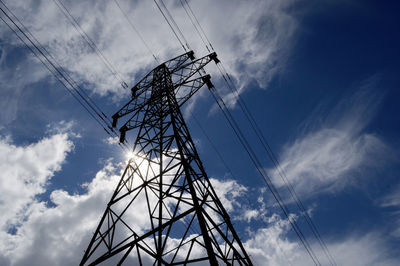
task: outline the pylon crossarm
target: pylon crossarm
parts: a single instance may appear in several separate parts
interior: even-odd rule
[[[176,99],[177,97],[178,106],[182,106],[188,100],[205,84],[207,84],[209,88],[214,85],[209,81],[210,77],[211,76],[207,75],[191,80],[187,80],[183,83],[178,86],[175,91]],[[143,113],[143,108],[149,104],[150,102],[154,101],[156,96],[152,96],[145,102],[136,106],[136,107],[129,110],[127,108],[125,114],[133,113],[129,119],[125,123],[120,130],[126,132],[133,129],[140,127],[142,121],[141,117],[146,116]],[[165,114],[166,117],[169,114]]]
[[[163,68],[167,68],[173,79],[177,79],[176,84],[179,86],[184,83],[196,73],[211,61],[213,60],[217,62],[217,58],[216,53],[212,53],[201,58],[190,61],[190,52],[187,53],[166,62],[157,67],[150,72],[132,88],[132,99],[126,104],[116,113],[112,116],[113,120],[113,126],[116,126],[116,121],[120,118],[141,108],[151,100],[150,89],[156,84],[162,81],[162,77],[154,77],[156,72]]]
[[[153,76],[155,72],[157,72],[162,65],[162,67],[166,67],[172,71],[176,71],[175,70],[180,68],[188,62],[195,60],[194,54],[193,50],[183,54],[164,62],[152,70],[135,85],[132,89],[132,91],[136,91],[136,94],[141,94],[145,90],[153,85],[153,83],[157,81]]]
[[[203,57],[192,61],[183,65],[179,68],[173,70],[167,69],[170,71],[171,79],[174,84],[179,84],[183,83],[197,73],[201,71],[203,72],[203,68],[210,62],[214,60],[218,60],[217,57],[216,53],[212,53]]]
[[[190,61],[195,59],[193,51],[188,51],[188,52],[178,56],[174,58],[169,60],[164,63],[167,67],[167,68],[172,70],[175,69],[180,68],[186,62]]]
[[[123,116],[132,112],[132,108],[137,106],[138,103],[134,101],[136,99],[142,102],[146,101],[149,97],[150,92],[149,90],[158,80],[153,77],[155,72],[164,65],[172,71],[179,69],[185,62],[189,61],[194,58],[194,54],[192,50],[188,52],[165,62],[151,71],[134,86],[131,90],[132,93],[131,100],[126,104],[114,115],[117,119]]]

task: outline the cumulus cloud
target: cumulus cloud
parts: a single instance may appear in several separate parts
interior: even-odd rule
[[[296,1],[288,0],[283,1],[257,0],[248,2],[238,1],[209,1],[189,1],[205,31],[234,79],[239,80],[241,89],[249,80],[256,80],[261,87],[266,87],[273,76],[281,70],[290,51],[290,45],[297,29],[297,21],[289,12],[289,6]],[[101,95],[111,92],[120,94],[124,91],[114,76],[98,56],[84,40],[81,35],[62,14],[54,1],[31,1],[9,1],[8,6],[21,20],[63,67],[88,88]],[[67,7],[82,28],[93,41],[104,56],[127,83],[132,86],[141,75],[156,64],[137,34],[132,30],[114,1],[70,1],[62,0],[63,4]],[[156,55],[162,60],[166,60],[183,52],[168,26],[152,1],[131,1],[119,0],[120,5]],[[191,48],[195,50],[199,57],[207,52],[181,5],[176,1],[164,1],[184,34]],[[20,45],[19,41],[10,37],[10,32],[3,29],[0,33],[3,39],[15,46]],[[24,78],[29,81],[29,77]]]
[[[233,211],[234,207],[240,207],[241,205],[239,199],[242,198],[247,191],[247,188],[236,181],[234,180],[227,180],[221,181],[217,179],[211,177],[210,181],[214,188],[216,193],[219,197],[223,205],[228,212]]]
[[[110,145],[114,145],[119,143],[119,138],[117,137],[109,137],[103,140],[103,141],[108,144]]]
[[[24,218],[20,221],[15,233],[11,233],[2,228],[0,234],[0,262],[4,265],[74,265],[78,264],[97,225],[107,203],[119,179],[123,169],[122,165],[112,164],[110,159],[105,165],[95,176],[93,180],[83,185],[87,191],[80,194],[72,194],[60,189],[52,191],[50,195],[51,206],[41,201],[30,199],[30,203],[26,208]],[[242,238],[247,251],[255,265],[309,265],[310,261],[305,252],[289,235],[290,228],[288,223],[275,214],[268,216],[264,213],[265,226],[257,229],[249,226],[247,239]],[[327,242],[330,250],[339,265],[373,265],[381,262],[387,265],[395,265],[390,259],[383,240],[380,235],[371,233],[364,236],[351,236],[343,240],[335,242]],[[212,179],[217,193],[230,211],[236,212],[248,189],[231,180],[221,181]],[[317,245],[313,245],[317,254],[323,254]],[[19,215],[9,213],[8,217]],[[146,265],[151,263],[144,258]],[[111,261],[107,265],[114,265],[115,263]],[[325,263],[324,258],[320,257],[321,261]],[[230,204],[225,203],[230,200]]]
[[[286,145],[280,156],[280,161],[283,171],[294,186],[296,191],[304,195],[313,195],[317,193],[335,191],[349,185],[357,183],[355,177],[365,172],[370,167],[375,167],[382,162],[378,158],[389,150],[380,137],[372,132],[366,132],[365,128],[373,117],[380,102],[381,96],[371,94],[371,87],[375,86],[375,79],[369,79],[363,83],[361,87],[356,93],[337,105],[326,119],[318,126],[314,125],[312,130],[299,137],[294,141]],[[270,169],[269,172],[277,186],[282,187],[284,183],[276,169]],[[321,118],[317,115],[311,118],[317,121]]]
[[[2,214],[0,218],[0,248],[1,252],[0,261],[1,265],[8,265],[11,261],[8,253],[19,245],[14,241],[19,237],[13,233],[19,232],[19,229],[33,212],[33,208],[35,208],[36,196],[45,192],[46,185],[54,174],[59,171],[69,152],[73,150],[74,146],[67,133],[59,133],[44,138],[35,143],[23,146],[15,145],[9,136],[0,138],[0,200],[0,211]],[[23,239],[28,241],[29,237]]]
[[[0,233],[0,260],[3,265],[71,265],[78,264],[103,213],[106,205],[120,178],[123,169],[122,165],[114,165],[110,159],[96,175],[93,180],[83,185],[87,192],[80,194],[70,194],[63,190],[55,190],[51,192],[50,197],[51,204],[35,199],[34,195],[25,201],[29,202],[25,208],[23,218],[19,220],[15,232],[10,232],[3,228]],[[215,188],[222,201],[226,203],[228,209],[233,206],[241,206],[238,202],[246,189],[232,180],[220,181],[212,179]],[[135,204],[135,211],[130,213],[126,218],[138,232],[148,227],[149,220],[142,214],[147,212],[145,200]],[[19,216],[15,213],[8,213],[9,220]],[[40,190],[33,191],[32,194],[42,193],[44,189],[43,185]],[[18,184],[23,189],[26,184]],[[40,176],[48,176],[49,174],[42,174]],[[109,265],[115,265],[111,261]]]
[[[24,220],[27,209],[35,196],[45,191],[45,185],[54,174],[55,172],[60,170],[68,152],[73,149],[73,144],[68,138],[68,134],[58,134],[44,138],[36,143],[25,146],[18,146],[13,144],[10,138],[1,137],[0,142],[0,170],[1,174],[0,183],[0,195],[1,193],[0,211],[2,214],[0,220],[0,229],[6,231],[12,229],[12,227],[20,223]]]
[[[51,202],[56,206],[48,207],[45,202],[33,201],[27,212],[27,217],[21,224],[15,234],[8,234],[2,231],[2,252],[12,265],[76,265],[79,261],[97,224],[102,214],[105,205],[112,192],[115,185],[119,178],[119,175],[115,175],[116,169],[112,164],[107,163],[105,167],[97,173],[94,179],[89,183],[85,185],[87,189],[87,193],[80,195],[71,195],[62,190],[56,190],[51,193],[50,198]]]

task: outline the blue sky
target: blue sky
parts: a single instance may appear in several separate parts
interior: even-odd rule
[[[201,1],[192,0],[191,4],[220,58],[234,79],[242,97],[256,119],[288,178],[306,207],[338,265],[398,265],[400,236],[400,196],[399,166],[400,131],[399,111],[400,98],[398,69],[400,40],[398,11],[400,5],[395,1],[312,1],[294,0],[272,1]],[[0,183],[0,265],[66,265],[77,264],[116,184],[127,158],[123,151],[117,146],[2,22],[0,30]],[[297,239],[207,90],[203,88],[183,110],[203,162],[243,241],[256,265],[310,265],[311,261]],[[87,91],[109,117],[129,99],[129,92],[123,89],[52,1],[4,1],[57,60]],[[126,22],[113,1],[67,1],[62,1],[130,87],[157,64]],[[119,1],[153,52],[163,61],[184,53],[152,1]],[[264,166],[294,214],[299,214],[267,157],[215,67],[207,68],[216,87],[221,92]],[[205,55],[206,51],[179,3],[171,1],[168,6],[197,56]],[[323,264],[328,265],[325,255],[302,219],[298,217],[298,222]],[[193,118],[192,112],[220,152],[233,175],[226,168]]]

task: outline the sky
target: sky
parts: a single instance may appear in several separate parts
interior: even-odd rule
[[[248,0],[190,0],[191,6],[244,101],[256,120],[287,177],[318,229],[337,265],[398,265],[400,260],[400,197],[399,163],[400,133],[399,107],[400,103],[399,50],[400,44],[398,12],[400,5],[397,1],[350,0]],[[0,252],[0,265],[77,265],[80,260],[127,162],[128,156],[87,113],[4,23],[0,21]],[[312,265],[312,262],[206,88],[202,88],[182,110],[204,166],[246,249],[255,265]],[[152,0],[117,0],[149,47],[146,47],[113,1],[97,0],[74,1],[60,0],[130,88],[157,65],[152,53],[162,62],[185,53]],[[110,117],[130,98],[129,90],[123,88],[110,70],[71,24],[53,1],[31,0],[2,0],[60,64]],[[221,93],[264,167],[323,265],[330,264],[290,197],[279,175],[255,136],[216,67],[211,64],[206,68],[216,89]],[[179,1],[164,1],[198,58],[208,53]]]

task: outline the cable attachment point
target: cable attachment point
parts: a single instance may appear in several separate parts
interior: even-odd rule
[[[210,54],[210,58],[217,64],[221,62],[220,61],[217,57],[217,55],[214,51],[214,53]]]
[[[209,75],[205,75],[207,76],[203,76],[202,79],[205,84],[206,84],[209,89],[214,88],[214,86],[211,81],[211,76]]]
[[[124,80],[123,82],[122,80],[121,85],[124,89],[128,89],[129,88],[126,82]]]
[[[187,53],[188,57],[192,60],[195,60],[194,52],[192,50]]]
[[[133,99],[136,95],[136,93],[138,90],[137,86],[134,86],[131,90],[131,96]]]

